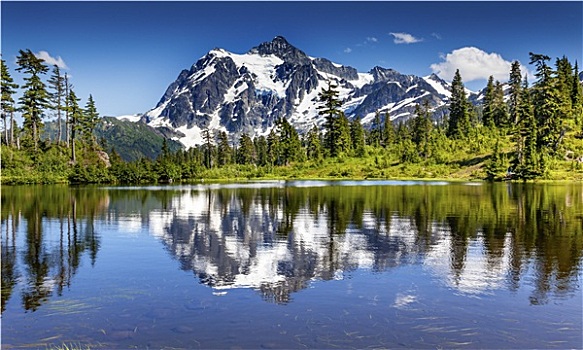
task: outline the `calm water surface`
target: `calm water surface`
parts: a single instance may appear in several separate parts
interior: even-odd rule
[[[1,192],[2,324],[2,348],[49,348],[66,344],[104,348],[388,348],[582,348],[583,185],[459,184],[385,181],[351,182],[298,181],[162,187],[3,187]]]

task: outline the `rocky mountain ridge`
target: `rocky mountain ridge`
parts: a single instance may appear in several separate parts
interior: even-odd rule
[[[226,131],[234,143],[244,131],[252,136],[267,135],[278,118],[287,118],[301,133],[316,125],[321,126],[325,120],[318,114],[318,94],[330,83],[337,85],[343,103],[341,108],[349,118],[361,117],[365,126],[371,124],[377,111],[383,115],[388,112],[392,120],[406,119],[414,115],[415,106],[427,99],[436,119],[442,117],[450,94],[449,84],[434,74],[424,77],[403,74],[391,69],[375,67],[367,73],[359,73],[355,68],[334,63],[324,58],[311,57],[289,43],[285,38],[278,36],[270,42],[265,42],[243,54],[237,54],[218,48],[210,51],[187,70],[183,70],[168,88],[156,106],[141,117],[142,121],[155,128],[163,127],[175,131],[174,139],[189,148],[203,143],[202,133],[206,128],[213,132]]]

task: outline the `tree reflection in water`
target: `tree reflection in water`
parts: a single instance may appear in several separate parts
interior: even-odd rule
[[[321,187],[257,186],[189,186],[135,189],[73,188],[58,186],[2,188],[2,312],[8,299],[19,289],[24,309],[34,311],[52,294],[60,295],[71,283],[84,254],[95,264],[101,244],[100,234],[94,230],[96,221],[110,224],[125,218],[139,220],[138,225],[160,239],[182,270],[192,271],[199,281],[219,291],[231,288],[252,288],[260,292],[265,300],[278,303],[289,303],[293,293],[307,287],[311,281],[336,279],[355,269],[364,268],[379,272],[410,264],[421,264],[436,277],[459,292],[473,294],[503,288],[514,290],[529,288],[531,304],[541,304],[569,295],[578,288],[583,250],[583,189],[581,185],[482,184],[478,186],[455,184],[444,185],[338,186],[333,183]],[[25,238],[19,238],[17,232],[24,232]]]
[[[54,293],[61,295],[66,287],[70,286],[73,277],[79,268],[82,255],[87,251],[94,265],[100,246],[100,238],[94,229],[95,217],[109,206],[107,192],[93,188],[73,189],[62,186],[27,186],[25,187],[4,187],[2,193],[2,293],[1,304],[3,313],[7,302],[17,285],[21,285],[22,307],[27,311],[35,311]],[[21,225],[25,225],[24,244],[18,249],[17,235]],[[18,264],[19,254],[23,265]]]

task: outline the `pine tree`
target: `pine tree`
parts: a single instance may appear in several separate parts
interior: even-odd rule
[[[220,131],[217,136],[218,140],[217,141],[217,161],[219,166],[224,166],[231,163],[232,150],[229,144],[228,134],[224,131]]]
[[[450,113],[449,116],[447,136],[453,138],[460,138],[468,134],[470,127],[470,109],[469,103],[467,100],[465,89],[461,76],[458,69],[455,74],[452,83],[452,91],[449,109]]]
[[[51,77],[48,81],[48,84],[51,90],[49,97],[51,105],[51,109],[56,113],[57,117],[58,128],[57,137],[57,142],[60,143],[62,138],[62,120],[61,113],[65,107],[63,103],[66,97],[65,84],[65,78],[61,74],[60,70],[58,66],[54,65]]]
[[[520,100],[521,92],[522,76],[520,68],[520,64],[518,61],[514,61],[511,66],[511,70],[508,84],[510,88],[509,95],[508,106],[510,122],[516,125],[520,122],[517,114],[517,110],[518,106],[521,102]]]
[[[509,117],[508,113],[507,106],[504,100],[504,93],[502,84],[497,80],[494,86],[493,103],[493,117],[495,125],[499,128],[505,128],[509,126]]]
[[[383,126],[381,121],[381,117],[379,111],[377,111],[376,110],[374,119],[372,124],[371,127],[369,139],[369,144],[374,147],[378,147],[380,146],[382,142],[382,138]]]
[[[25,51],[19,49],[19,56],[17,56],[17,71],[22,71],[30,76],[24,78],[25,82],[23,96],[19,99],[20,105],[20,110],[24,119],[24,126],[25,132],[30,138],[33,144],[35,158],[36,160],[42,125],[43,110],[48,107],[48,94],[46,86],[39,76],[48,72],[48,68],[43,64],[44,60],[38,58],[28,49]]]
[[[304,157],[303,156],[303,150],[299,136],[297,132],[294,127],[290,124],[286,118],[281,118],[276,121],[276,131],[279,135],[279,139],[281,162],[284,165],[286,165],[293,161],[302,161]]]
[[[514,158],[512,162],[514,171],[517,178],[526,179],[533,179],[541,174],[538,163],[539,157],[537,150],[537,127],[529,89],[527,79],[525,76],[524,82],[521,88],[521,94],[519,98],[519,103],[516,107],[515,111],[517,120],[519,120],[518,128],[516,130],[515,143],[516,141]]]
[[[494,101],[495,97],[494,96],[495,92],[494,79],[492,75],[491,75],[488,80],[484,96],[483,104],[482,119],[483,126],[490,127],[494,126]]]
[[[351,135],[350,128],[350,123],[348,119],[344,113],[340,111],[340,114],[337,120],[337,124],[338,136],[336,142],[336,146],[337,154],[346,153],[350,152],[352,145]]]
[[[281,149],[279,140],[279,136],[274,128],[270,132],[267,139],[268,147],[268,161],[271,166],[280,165]]]
[[[353,152],[356,157],[363,157],[365,153],[365,145],[364,130],[362,126],[361,121],[359,117],[355,117],[352,122],[350,126],[351,133],[352,147]]]
[[[75,93],[72,89],[68,91],[67,106],[67,110],[69,115],[70,133],[71,160],[74,165],[76,162],[76,147],[75,143],[77,135],[77,131],[79,131],[80,127],[79,122],[84,118],[83,114],[83,110],[79,107],[79,103],[80,99],[77,98]]]
[[[339,151],[337,148],[339,136],[338,124],[337,121],[340,116],[340,110],[341,102],[338,97],[339,93],[336,85],[333,85],[329,80],[327,89],[323,89],[319,94],[319,100],[322,104],[319,108],[318,114],[326,116],[324,126],[325,131],[324,146],[330,156],[334,157],[338,155]]]
[[[318,160],[322,157],[322,153],[321,136],[319,128],[315,124],[306,134],[304,142],[306,150],[307,158],[310,160]]]
[[[90,94],[83,114],[83,118],[80,122],[81,138],[83,144],[91,150],[95,150],[97,145],[96,139],[94,133],[96,127],[99,119],[99,115],[96,108],[95,102],[93,98]]]
[[[530,53],[531,63],[536,65],[536,69],[535,76],[538,78],[533,87],[533,96],[534,116],[537,122],[538,134],[537,148],[542,156],[552,154],[556,152],[564,132],[562,129],[562,121],[560,107],[560,97],[556,85],[556,81],[553,76],[553,72],[546,62],[551,59],[546,55]]]
[[[558,91],[559,99],[559,107],[561,115],[565,118],[569,118],[573,117],[572,94],[572,85],[573,67],[567,58],[564,55],[561,59],[557,58],[555,65],[556,69],[556,78],[555,87]]]
[[[214,149],[212,142],[212,136],[210,130],[207,128],[202,131],[202,136],[205,143],[204,146],[204,164],[206,168],[212,168],[213,164],[212,157]]]
[[[583,133],[583,86],[580,80],[579,75],[578,63],[575,61],[574,74],[572,75],[571,92],[571,100],[574,118],[577,124],[582,126],[582,135]]]
[[[265,136],[261,135],[262,136],[257,137],[253,140],[254,142],[255,151],[256,157],[256,162],[258,166],[264,166],[268,165],[268,145]]]
[[[418,155],[425,160],[431,155],[431,135],[433,127],[433,124],[431,120],[428,100],[424,100],[422,107],[417,103],[415,110],[416,116],[413,120],[412,125],[412,140],[416,147]]]
[[[390,118],[389,112],[384,113],[383,134],[383,144],[385,148],[387,148],[392,144],[395,142],[395,130],[392,122]]]
[[[6,144],[13,145],[14,141],[13,132],[14,119],[13,114],[15,110],[13,96],[16,92],[18,85],[14,83],[4,60],[0,60],[1,70],[1,98],[0,103],[1,113],[1,117],[4,123],[5,131],[5,140]],[[8,115],[10,115],[10,121],[8,124]],[[9,135],[9,128],[10,130],[10,138]]]
[[[239,146],[237,150],[237,163],[245,165],[246,164],[253,164],[255,161],[255,155],[253,142],[250,137],[247,133],[243,133],[240,138],[239,142]]]

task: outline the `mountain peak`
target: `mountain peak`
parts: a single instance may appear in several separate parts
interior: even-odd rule
[[[265,42],[256,47],[253,48],[248,52],[252,53],[256,53],[262,55],[274,55],[278,57],[287,62],[298,64],[310,64],[310,60],[308,56],[302,51],[298,49],[292,45],[282,36],[277,36],[270,42]]]

